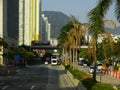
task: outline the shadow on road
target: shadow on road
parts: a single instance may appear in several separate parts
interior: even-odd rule
[[[41,58],[33,58],[29,60],[27,60],[27,64],[30,65],[39,65],[44,64],[44,60],[43,62]]]

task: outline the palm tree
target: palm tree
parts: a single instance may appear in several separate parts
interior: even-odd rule
[[[70,66],[72,66],[74,70],[74,51],[76,51],[74,50],[74,45],[75,45],[75,39],[74,39],[74,29],[71,29],[68,34],[68,42],[69,42]],[[72,52],[73,52],[73,55],[72,55]],[[72,57],[73,56],[73,57]]]
[[[68,37],[66,36],[68,36],[68,32],[69,32],[72,27],[73,29],[73,25],[72,22],[68,22],[64,27],[63,25],[63,29],[62,27],[61,33],[58,38],[59,44],[58,45],[62,50],[62,60],[65,60],[65,55],[64,55],[67,49],[66,50],[68,42],[66,41],[68,41]]]
[[[85,42],[86,41],[85,34],[86,36],[85,29],[87,26],[88,28],[88,24],[86,23],[81,24],[83,23],[79,23],[78,19],[77,19],[73,16],[71,15],[70,17],[72,21],[74,27],[70,30],[69,34],[68,34],[70,38],[72,41],[71,46],[72,44],[73,52],[73,64],[74,62],[74,50],[75,52],[75,61],[77,61],[78,54],[78,50],[80,50],[80,46],[83,44],[80,42]]]
[[[97,45],[98,37],[100,37],[100,35],[106,38],[107,36],[107,38],[111,38],[111,39],[108,40],[111,42],[112,42],[112,38],[111,37],[110,33],[106,32],[104,27],[105,23],[104,18],[106,13],[110,6],[113,2],[114,1],[116,2],[115,10],[116,16],[119,22],[120,20],[120,0],[104,0],[100,0],[95,8],[94,8],[88,13],[89,19],[90,28],[89,26],[89,32],[91,35],[92,36],[91,41],[92,50],[94,57],[94,64],[96,68],[97,55],[97,51],[96,48],[97,50]],[[95,72],[93,74],[93,78],[96,82],[96,69],[95,67]],[[91,48],[90,46],[89,50]]]

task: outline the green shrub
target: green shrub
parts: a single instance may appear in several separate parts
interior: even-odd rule
[[[89,90],[114,90],[112,85],[110,84],[108,84],[96,82],[91,78],[86,78],[88,79],[85,79],[81,81],[85,87]]]
[[[120,87],[117,89],[120,90]]]
[[[89,90],[114,90],[112,85],[110,84],[99,83],[99,82],[93,80],[93,78],[90,78],[92,77],[88,74],[82,71],[75,69],[74,69],[70,67],[65,68],[70,71],[69,72],[73,75],[73,77],[81,81],[85,87]],[[120,90],[119,88],[118,90]]]
[[[69,71],[73,76],[73,77],[78,79],[79,80],[80,80],[91,77],[90,75],[85,73],[85,72],[75,69],[73,70],[74,69],[69,67],[68,69]]]
[[[92,90],[92,87],[98,82],[96,82],[91,78],[88,78],[84,79],[81,81],[86,88],[90,90]]]
[[[114,90],[112,85],[108,84],[100,83],[95,83],[97,84],[93,85],[91,90]]]

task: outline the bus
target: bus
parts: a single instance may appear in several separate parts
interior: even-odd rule
[[[57,65],[58,59],[59,58],[55,55],[52,55],[51,58],[51,64],[53,65]]]
[[[61,64],[60,55],[59,53],[53,53],[51,57],[51,64],[53,65],[57,65]]]

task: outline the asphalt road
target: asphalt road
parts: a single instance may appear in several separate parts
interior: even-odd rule
[[[35,64],[30,66],[25,66],[27,67],[20,69],[22,68],[18,68],[18,73],[14,75],[10,76],[0,76],[0,90],[75,90],[74,86],[68,77],[67,78],[66,71],[62,69],[60,65],[56,66],[53,66],[49,64],[50,65],[45,65],[41,63],[39,63],[38,64],[39,60],[37,60],[37,64],[33,63]]]
[[[47,68],[40,66],[29,66],[31,67],[27,67],[23,69],[20,69],[20,70],[16,75],[12,76],[3,77],[1,78],[2,82],[1,81],[0,86],[1,90],[47,90],[45,89],[46,85],[46,84],[48,80],[48,68]]]

